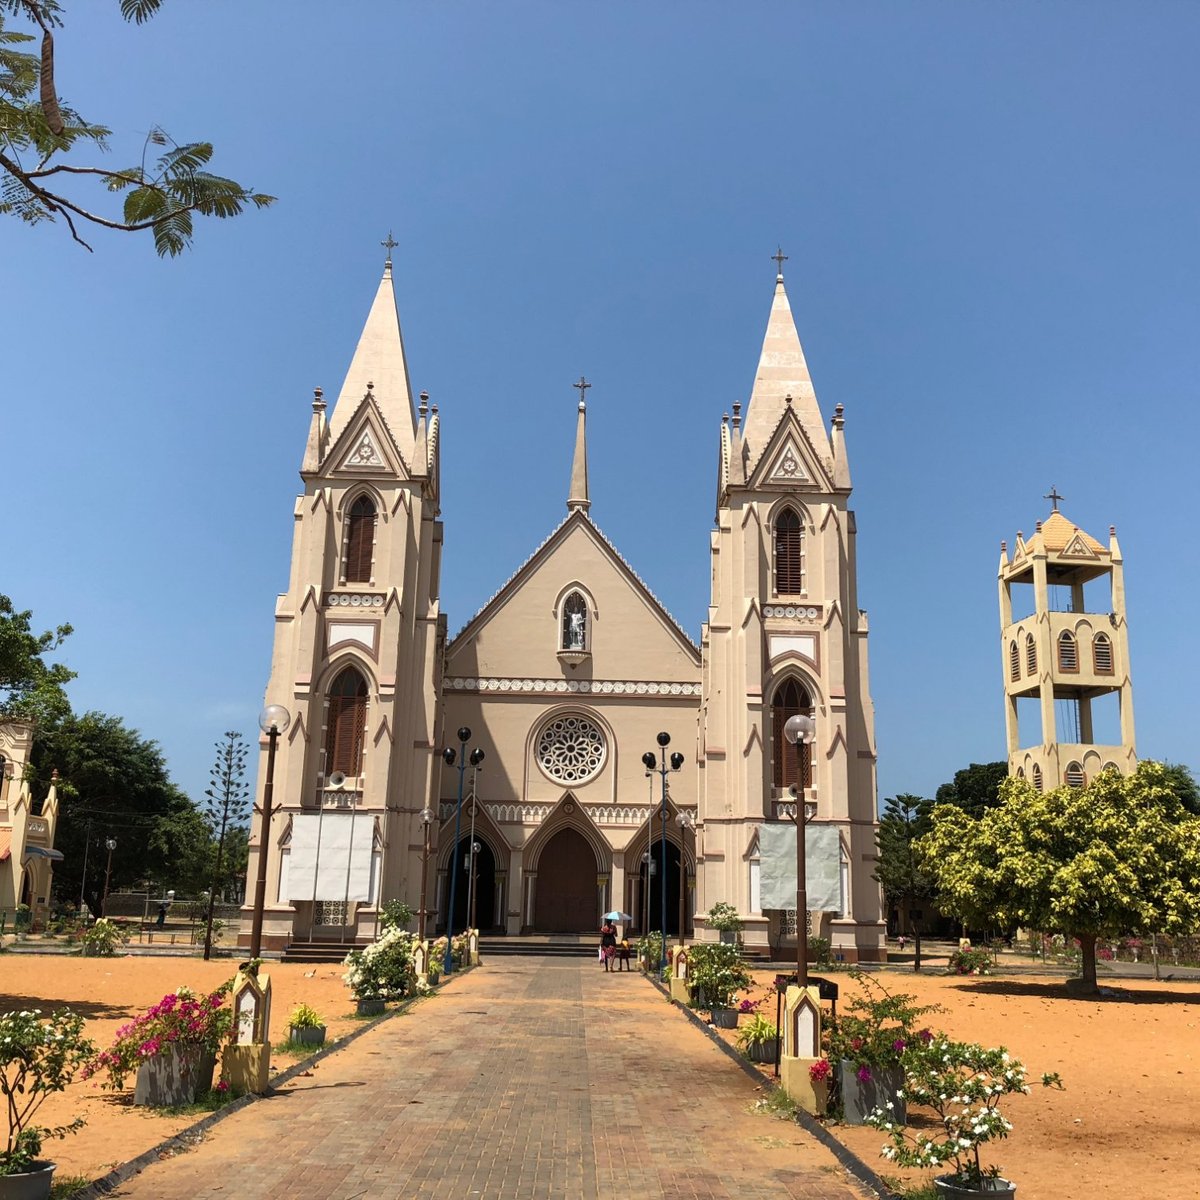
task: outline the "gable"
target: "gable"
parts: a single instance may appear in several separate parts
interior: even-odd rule
[[[372,394],[367,394],[354,415],[325,455],[320,474],[324,478],[377,478],[382,476],[408,479],[409,471]]]
[[[832,491],[834,487],[828,464],[817,454],[790,405],[768,443],[748,481],[750,488]]]

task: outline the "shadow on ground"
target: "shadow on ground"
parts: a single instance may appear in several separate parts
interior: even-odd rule
[[[976,979],[950,985],[960,992],[1000,996],[1018,996],[1067,1001],[1117,1002],[1139,1004],[1200,1004],[1200,989],[1193,980],[1180,980],[1176,982],[1192,986],[1190,990],[1144,989],[1133,990],[1101,982],[1099,994],[1081,992],[1078,979],[1048,982],[1030,982],[1007,979]]]

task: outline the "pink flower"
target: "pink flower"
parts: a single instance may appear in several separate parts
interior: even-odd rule
[[[893,1050],[898,1053],[902,1053],[906,1047],[906,1043],[904,1039],[898,1038],[893,1043]]]
[[[856,1075],[859,1081],[864,1084],[870,1082],[872,1076],[870,1067],[864,1064],[858,1068]]]
[[[810,1080],[815,1083],[827,1080],[831,1074],[831,1065],[827,1059],[820,1059],[810,1065],[809,1071],[810,1075]]]
[[[920,1031],[918,1035],[921,1039],[921,1040],[927,1044],[932,1041],[934,1036],[930,1030],[927,1028]]]
[[[223,1093],[227,1092],[230,1089],[227,1080],[221,1079],[216,1086],[216,1091]]]

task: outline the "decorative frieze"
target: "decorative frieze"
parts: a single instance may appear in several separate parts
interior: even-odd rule
[[[762,607],[763,617],[769,618],[793,620],[802,623],[819,623],[822,613],[821,607],[790,604],[767,604]]]
[[[447,677],[443,685],[446,691],[489,693],[570,695],[571,694],[661,696],[670,698],[697,697],[701,696],[701,685],[696,683],[629,681],[570,680],[559,679]]]
[[[382,608],[385,603],[385,597],[383,593],[337,592],[327,592],[325,596],[325,606],[330,607],[373,608]]]

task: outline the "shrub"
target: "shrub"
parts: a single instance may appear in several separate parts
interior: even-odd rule
[[[749,987],[751,980],[739,949],[736,945],[725,943],[697,943],[692,947],[689,960],[689,980],[693,988],[702,990],[707,1004],[711,1007],[731,1007],[736,993]]]
[[[926,1042],[932,1036],[927,1029],[918,1029],[921,1019],[928,1014],[941,1011],[938,1005],[918,1006],[914,995],[904,993],[892,994],[878,981],[856,969],[850,974],[863,991],[851,999],[836,1024],[828,1027],[827,1042],[830,1058],[850,1060],[863,1080],[870,1079],[872,1069],[884,1069],[902,1064],[907,1049]]]
[[[324,1020],[317,1011],[303,1002],[296,1005],[289,1017],[289,1026],[293,1028],[319,1028],[325,1024]]]
[[[743,928],[743,923],[735,906],[727,902],[717,902],[707,913],[705,919],[709,927],[720,932],[730,932],[740,935]]]
[[[963,975],[967,974],[982,975],[990,973],[993,961],[990,951],[984,948],[960,948],[951,954],[948,964],[948,973]]]
[[[385,929],[405,929],[413,920],[415,914],[409,905],[399,900],[393,899],[383,905],[380,916],[381,925]]]
[[[356,999],[397,999],[414,992],[416,983],[414,956],[416,940],[414,934],[393,927],[386,929],[375,942],[362,949],[352,950],[344,960],[347,970],[343,977]]]
[[[736,1035],[737,1045],[744,1051],[752,1045],[761,1045],[775,1041],[778,1031],[774,1023],[761,1015],[756,1013],[752,1018],[740,1027]]]
[[[81,938],[84,955],[110,957],[116,955],[117,948],[127,943],[128,937],[118,925],[108,918],[101,917],[92,925],[82,931]]]

